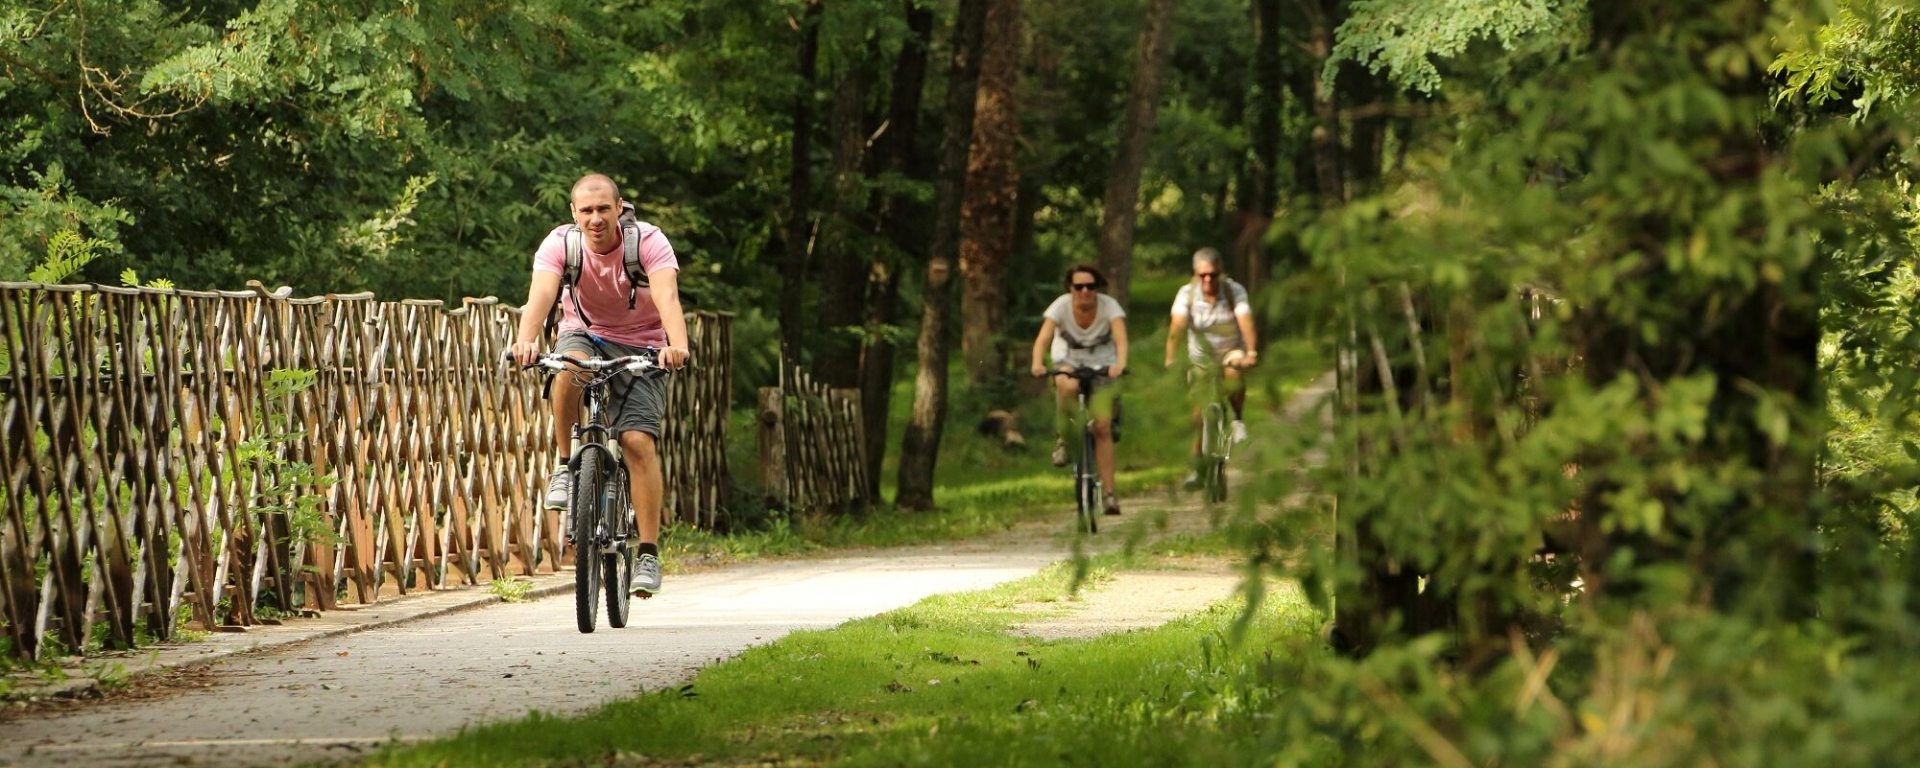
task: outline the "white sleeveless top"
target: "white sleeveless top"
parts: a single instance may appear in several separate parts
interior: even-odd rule
[[[1077,367],[1105,367],[1118,363],[1117,353],[1112,334],[1112,320],[1125,317],[1125,312],[1117,300],[1103,293],[1098,295],[1095,318],[1089,326],[1079,326],[1073,315],[1071,294],[1061,294],[1042,315],[1055,322],[1057,330],[1052,343],[1050,354],[1053,364]]]

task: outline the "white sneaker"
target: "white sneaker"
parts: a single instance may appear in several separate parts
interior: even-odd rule
[[[1231,441],[1235,444],[1240,444],[1246,442],[1248,438],[1248,434],[1243,421],[1239,420],[1234,420],[1231,425],[1230,434]]]
[[[570,490],[571,474],[564,466],[557,469],[550,477],[544,497],[544,505],[546,509],[565,510],[570,506]]]
[[[635,559],[631,587],[632,592],[644,596],[650,596],[661,591],[662,585],[661,563],[654,554],[641,554]]]

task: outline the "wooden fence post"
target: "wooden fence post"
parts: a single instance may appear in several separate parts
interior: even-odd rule
[[[757,418],[759,425],[759,447],[763,496],[769,506],[786,507],[790,500],[788,465],[789,457],[784,426],[783,391],[777,387],[763,387],[758,390]]]

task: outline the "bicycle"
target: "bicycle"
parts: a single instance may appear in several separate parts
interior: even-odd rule
[[[603,591],[609,627],[626,627],[630,614],[631,586],[635,553],[628,541],[637,532],[629,494],[628,470],[611,423],[613,409],[609,407],[611,382],[622,373],[634,375],[665,375],[650,349],[648,354],[606,358],[579,359],[555,353],[542,354],[533,365],[555,372],[582,377],[583,414],[572,430],[568,467],[572,480],[567,538],[575,547],[575,607],[579,632],[592,633],[595,628]]]
[[[1102,511],[1102,487],[1096,457],[1096,447],[1091,409],[1091,400],[1096,381],[1106,377],[1108,367],[1094,368],[1082,367],[1071,370],[1058,370],[1051,372],[1049,376],[1067,376],[1079,381],[1078,407],[1076,418],[1081,427],[1081,447],[1073,466],[1078,527],[1087,534],[1098,533],[1098,518]]]
[[[1231,433],[1231,412],[1222,389],[1223,374],[1216,368],[1209,367],[1199,371],[1199,375],[1206,377],[1207,399],[1201,408],[1201,451],[1196,460],[1196,469],[1206,502],[1213,503],[1224,501],[1227,495],[1226,464],[1231,457],[1234,443]]]

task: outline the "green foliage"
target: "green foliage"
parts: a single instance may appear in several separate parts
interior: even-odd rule
[[[171,281],[161,277],[143,283],[134,269],[128,268],[119,273],[121,284],[126,287],[139,287],[161,289],[171,289],[176,287]]]
[[[703,270],[686,277],[691,293],[758,258],[766,211],[778,200],[781,142],[787,36],[775,32],[785,10],[767,3],[658,3],[612,15],[583,2],[430,4],[390,13],[383,4],[264,0],[176,12],[156,0],[113,4],[26,3],[0,14],[0,51],[21,76],[0,84],[0,151],[6,154],[0,182],[0,265],[24,270],[25,258],[6,250],[76,224],[184,285],[217,287],[255,278],[317,292],[372,288],[392,296],[517,294],[524,290],[529,252],[547,230],[564,219],[567,183],[589,169],[610,172]]]
[[[1324,86],[1332,90],[1340,62],[1351,60],[1367,67],[1372,73],[1385,73],[1396,86],[1426,94],[1435,94],[1442,86],[1442,75],[1436,60],[1458,59],[1482,42],[1503,67],[1533,56],[1564,51],[1581,43],[1587,12],[1587,0],[1355,0],[1336,34],[1338,40],[1324,70]]]
[[[532,585],[530,581],[512,578],[496,578],[489,583],[488,592],[503,602],[510,603],[520,603],[528,600],[532,590]]]
[[[411,217],[419,202],[420,195],[435,182],[436,177],[430,175],[410,178],[390,209],[376,213],[369,219],[343,228],[340,234],[340,242],[345,249],[377,262],[389,259],[396,246],[403,242],[403,228],[411,228],[417,224]]]
[[[43,172],[29,172],[22,182],[31,186],[13,186],[0,179],[0,209],[9,213],[0,217],[0,279],[30,279],[28,266],[40,260],[34,252],[39,245],[51,250],[55,247],[53,240],[62,233],[71,233],[82,242],[90,258],[119,251],[117,240],[118,227],[133,221],[128,214],[113,205],[100,205],[75,196],[65,189],[70,185],[63,167],[56,163]],[[100,238],[88,238],[79,234],[84,231],[101,232]],[[0,157],[5,157],[8,149],[0,146]],[[70,250],[71,243],[59,247]]]
[[[27,278],[30,282],[49,284],[65,283],[74,277],[89,263],[100,257],[104,249],[102,241],[82,237],[79,233],[71,230],[64,230],[54,234],[48,242],[47,258],[28,273]]]
[[[288,546],[299,547],[309,543],[338,544],[341,538],[332,528],[323,510],[327,489],[339,480],[333,473],[319,473],[311,463],[287,459],[288,450],[305,437],[292,420],[288,407],[294,397],[312,387],[317,380],[317,373],[311,370],[277,369],[268,373],[254,433],[243,440],[235,454],[238,469],[233,472],[234,478],[251,477],[253,484],[252,512],[262,518],[277,517],[286,528]]]
[[[1358,394],[1321,487],[1341,489],[1341,535],[1377,542],[1380,558],[1427,575],[1449,602],[1486,605],[1495,614],[1529,615],[1541,603],[1526,564],[1573,509],[1584,520],[1589,593],[1613,587],[1590,604],[1594,621],[1618,620],[1620,607],[1713,599],[1764,613],[1792,604],[1805,582],[1791,553],[1812,545],[1816,493],[1809,485],[1824,426],[1814,357],[1822,242],[1838,225],[1815,203],[1829,139],[1825,127],[1798,132],[1763,150],[1754,138],[1770,128],[1768,93],[1758,77],[1778,52],[1766,41],[1790,19],[1733,3],[1699,3],[1690,9],[1596,11],[1594,46],[1512,84],[1509,98],[1427,138],[1437,155],[1315,227],[1308,240],[1328,285],[1354,286],[1321,306],[1356,337],[1357,375],[1378,389]],[[1504,621],[1458,627],[1463,643],[1500,642]],[[1436,326],[1431,334],[1408,326],[1414,310]],[[1362,575],[1344,570],[1329,577],[1352,587]],[[1516,300],[1522,288],[1549,297],[1535,304]]]
[[[1779,96],[1782,101],[1801,96],[1816,104],[1845,99],[1860,118],[1871,114],[1879,103],[1888,102],[1900,111],[1920,90],[1920,11],[1909,0],[1851,0],[1839,3],[1834,19],[1818,28],[1815,44],[1788,50],[1772,63],[1770,71],[1787,77]]]
[[[1909,686],[1873,682],[1908,662],[1920,634],[1910,545],[1918,449],[1911,449],[1917,364],[1911,132],[1882,113],[1912,113],[1894,83],[1837,111],[1835,95],[1872,92],[1869,80],[1909,65],[1899,31],[1860,32],[1861,2],[1827,28],[1796,5],[1732,2],[1595,4],[1565,56],[1531,57],[1525,45],[1457,48],[1474,65],[1448,69],[1445,90],[1385,59],[1382,27],[1342,27],[1358,60],[1380,65],[1400,85],[1446,99],[1445,119],[1419,122],[1404,165],[1372,194],[1319,220],[1304,238],[1318,268],[1292,296],[1354,355],[1332,445],[1303,440],[1298,453],[1328,452],[1323,471],[1301,481],[1275,472],[1272,494],[1314,489],[1338,495],[1333,543],[1310,534],[1330,521],[1316,504],[1279,516],[1245,515],[1246,547],[1262,554],[1310,544],[1299,571],[1345,615],[1385,616],[1360,659],[1313,659],[1284,678],[1309,681],[1297,694],[1247,678],[1242,698],[1263,702],[1261,738],[1287,762],[1342,763],[1311,745],[1337,744],[1396,762],[1530,765],[1873,764],[1903,760],[1895,730]],[[1903,18],[1875,4],[1874,25]],[[1786,74],[1785,96],[1762,74]]]

